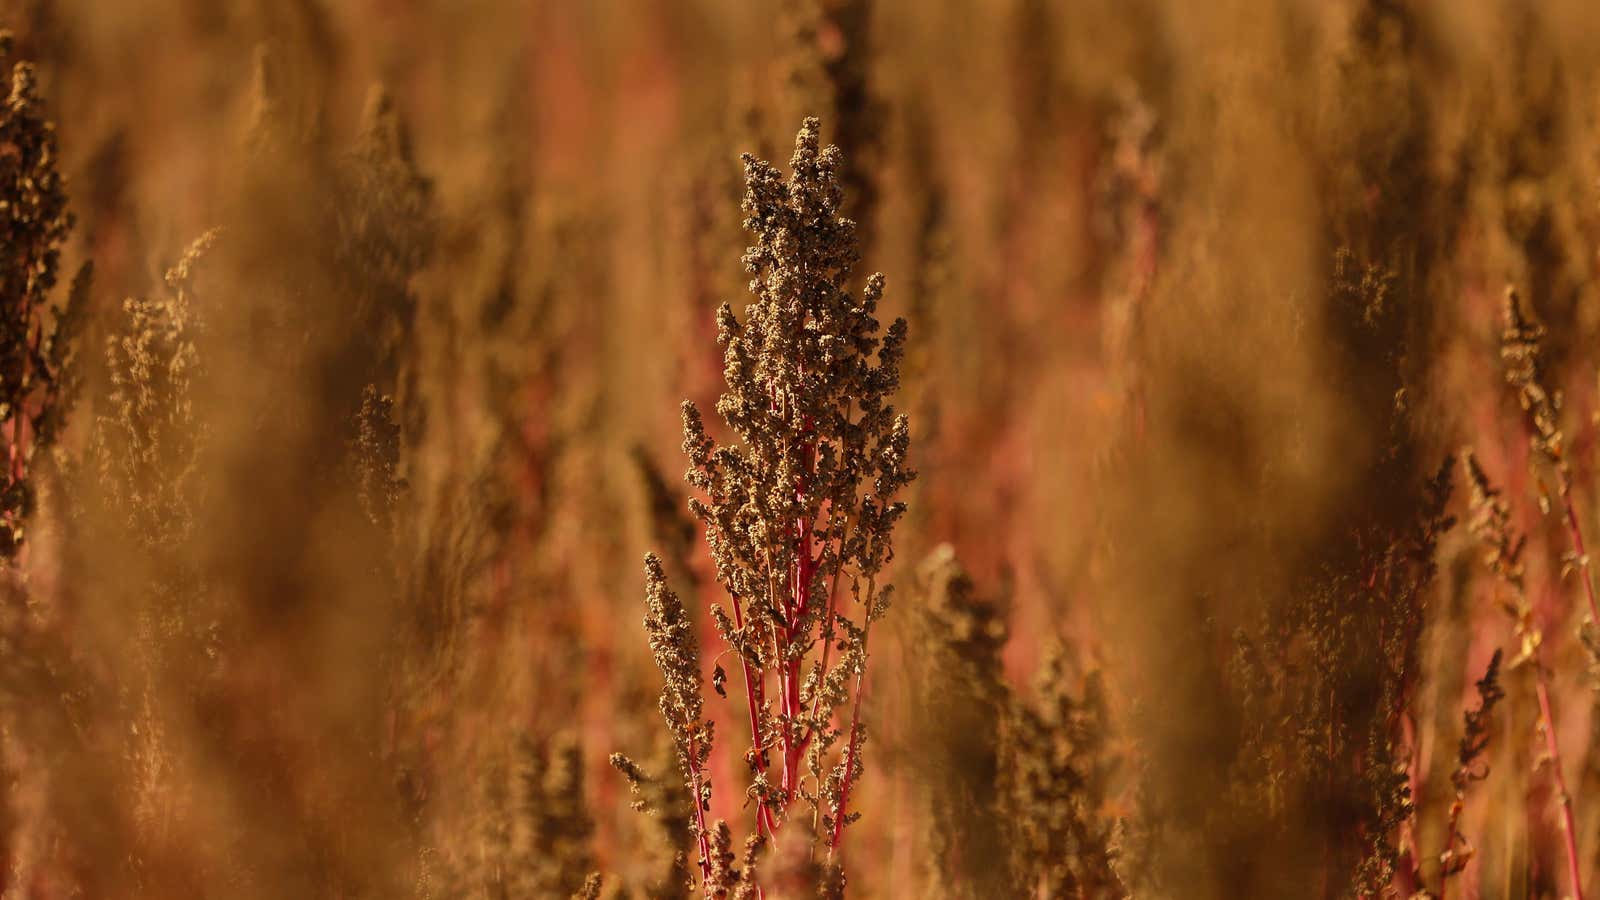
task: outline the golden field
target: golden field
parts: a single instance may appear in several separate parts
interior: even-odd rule
[[[1600,531],[1600,18],[1580,0],[1275,0],[994,0],[986,3],[456,0],[10,0],[0,149],[0,747],[0,896],[7,898],[786,898],[1577,898],[1600,889],[1600,606],[1587,545]]]

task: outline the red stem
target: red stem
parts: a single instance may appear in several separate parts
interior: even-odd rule
[[[783,753],[782,787],[785,794],[785,806],[792,800],[798,786],[800,757],[803,743],[797,739],[795,726],[802,707],[800,694],[801,672],[801,658],[779,661],[780,688],[782,692],[783,724],[780,737]],[[814,523],[809,516],[803,515],[796,520],[793,531],[794,543],[792,548],[793,564],[790,568],[790,589],[786,612],[789,624],[785,630],[785,647],[791,646],[797,636],[796,631],[809,605],[810,586],[815,574],[816,563],[811,553]],[[803,508],[805,504],[808,478],[815,466],[816,450],[815,442],[810,436],[814,429],[814,422],[808,417],[802,422],[803,444],[802,448],[803,472],[797,479],[795,487],[795,501]]]
[[[830,859],[838,846],[847,814],[849,794],[852,785],[859,744],[860,711],[863,697],[866,662],[865,654],[872,623],[872,605],[875,598],[875,581],[869,578],[866,599],[866,618],[862,639],[862,653],[861,666],[857,674],[849,741],[844,762],[844,771],[829,844]]]
[[[710,851],[709,840],[704,817],[702,784],[704,779],[698,760],[698,749],[693,730],[686,724],[686,730],[689,736],[687,761],[688,765],[696,820],[698,846],[700,853],[699,863],[702,874],[702,883],[710,892]]]
[[[843,553],[854,523],[847,520],[844,530],[832,539],[837,540],[833,574],[830,580],[824,621],[819,636],[822,646],[820,671],[824,680],[827,675],[833,638],[838,584],[843,567]],[[799,753],[805,753],[818,728],[818,716],[822,696],[820,690],[814,696],[805,731],[799,743]],[[853,400],[845,406],[844,419],[848,422],[853,410]],[[834,511],[831,499],[829,505],[830,520]],[[820,563],[820,559],[812,562],[814,567]]]
[[[1545,740],[1562,806],[1564,844],[1574,900],[1583,900],[1583,894],[1574,813],[1563,772],[1545,672],[1535,659],[1538,670],[1536,689],[1544,725]],[[1564,509],[1564,520],[1576,559],[1588,603],[1591,620],[1600,628],[1600,603],[1597,599],[1582,531],[1573,500],[1570,474],[1562,461],[1557,467],[1560,494]]]
[[[1600,600],[1597,600],[1596,591],[1590,572],[1590,568],[1580,524],[1572,498],[1572,489],[1570,476],[1563,467],[1559,470],[1560,492],[1564,506],[1566,527],[1575,553],[1585,589],[1591,617],[1596,626],[1600,626]]]
[[[741,667],[745,684],[748,714],[752,738],[753,765],[758,773],[764,773],[767,768],[764,757],[760,726],[759,709],[761,701],[762,683],[753,670],[747,658],[741,654]],[[765,826],[769,832],[775,830],[771,814],[763,798],[757,798],[757,834]],[[736,595],[732,600],[736,628],[743,630],[744,620],[739,599]]]
[[[839,802],[836,808],[829,846],[830,857],[837,848],[840,841],[847,813],[847,806],[858,749],[861,694],[859,684],[854,702],[849,742],[845,759],[844,777],[841,785]]]
[[[1574,900],[1584,900],[1576,835],[1575,818],[1571,799],[1563,772],[1554,718],[1552,714],[1547,682],[1543,667],[1535,660],[1537,674],[1536,692],[1543,721],[1543,732],[1547,751],[1553,771],[1562,811],[1563,838],[1572,893]]]

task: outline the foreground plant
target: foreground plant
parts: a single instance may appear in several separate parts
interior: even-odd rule
[[[737,441],[721,445],[707,433],[698,407],[686,401],[683,414],[689,482],[704,494],[689,505],[704,524],[717,578],[728,599],[709,610],[723,649],[712,671],[713,689],[727,698],[725,658],[733,658],[749,730],[747,805],[753,806],[754,830],[737,865],[727,823],[710,824],[712,724],[705,714],[701,665],[693,618],[670,587],[656,557],[646,559],[651,647],[667,682],[660,701],[692,799],[692,825],[702,886],[710,896],[760,896],[755,870],[764,846],[782,850],[779,880],[820,885],[825,894],[843,892],[838,854],[846,828],[859,817],[850,804],[862,773],[867,731],[861,716],[870,630],[889,605],[890,587],[879,578],[892,555],[891,534],[905,507],[895,496],[915,476],[905,465],[910,436],[907,421],[888,401],[898,385],[907,325],[897,319],[882,338],[875,314],[885,286],[882,274],[873,274],[858,294],[849,285],[858,254],[855,223],[840,215],[842,156],[836,147],[819,148],[819,120],[807,119],[798,135],[787,182],[772,165],[745,155],[745,226],[756,238],[743,257],[753,297],[742,322],[726,304],[717,315],[727,388],[716,408]]]

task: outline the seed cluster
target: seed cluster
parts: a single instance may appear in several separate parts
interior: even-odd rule
[[[859,716],[871,625],[887,608],[890,590],[878,577],[892,556],[891,534],[906,507],[895,497],[915,476],[906,465],[910,426],[892,404],[906,339],[906,322],[897,319],[881,337],[877,311],[886,282],[874,273],[857,292],[850,283],[858,252],[855,222],[840,215],[844,162],[837,147],[820,147],[820,121],[808,118],[798,134],[787,180],[769,163],[745,155],[744,214],[754,241],[743,257],[752,299],[742,320],[727,303],[716,313],[726,388],[715,408],[735,440],[721,444],[709,434],[699,409],[691,401],[683,405],[684,448],[691,464],[687,481],[700,492],[689,507],[703,523],[717,579],[727,598],[709,611],[718,635],[735,656],[751,735],[748,796],[755,806],[756,840],[773,836],[791,820],[797,800],[810,806],[811,843],[832,853],[850,821],[849,794],[861,775],[866,729]],[[704,880],[730,885],[748,881],[755,855],[739,877],[721,827],[703,823],[712,790],[706,772],[712,729],[702,718],[701,679],[692,625],[654,556],[646,561],[651,646],[666,680],[661,707],[676,740],[691,794],[701,799],[695,811]],[[712,681],[718,695],[728,696],[726,671],[718,664]]]

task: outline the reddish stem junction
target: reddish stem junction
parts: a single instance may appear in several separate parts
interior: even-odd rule
[[[759,778],[773,769],[766,750],[772,743],[781,755],[782,767],[776,804],[770,794],[757,797],[757,832],[775,836],[799,792],[803,759],[819,729],[820,693],[814,697],[808,712],[802,698],[804,653],[795,649],[822,643],[821,669],[825,678],[836,624],[837,571],[827,591],[827,606],[818,632],[813,635],[808,624],[813,588],[823,560],[816,552],[816,516],[801,512],[789,528],[790,551],[783,595],[777,599],[783,619],[774,630],[772,640],[780,710],[776,736],[763,733],[761,712],[765,704],[765,671],[752,666],[748,659],[741,660],[752,740],[752,765]],[[860,691],[858,682],[839,800],[829,840],[830,853],[838,844],[859,748]],[[804,511],[818,456],[814,422],[808,416],[802,423],[802,475],[796,478],[795,502]],[[743,629],[745,620],[742,604],[734,597],[734,627]],[[843,557],[845,534],[827,538],[837,546],[836,556]]]

